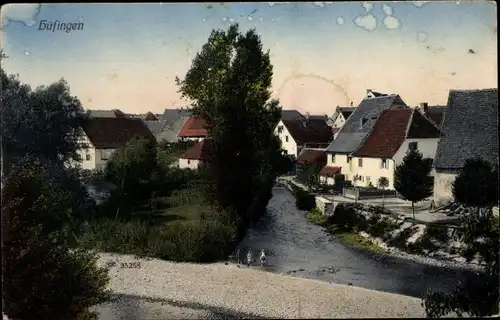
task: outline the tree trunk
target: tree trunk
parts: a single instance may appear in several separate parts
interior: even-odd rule
[[[414,203],[412,200],[412,210],[413,220],[415,220],[415,214]]]
[[[122,179],[120,189],[120,201],[117,208],[114,221],[115,220],[116,221],[120,213],[121,205],[122,207],[122,203],[124,196],[123,198],[123,193],[125,181],[125,175]]]

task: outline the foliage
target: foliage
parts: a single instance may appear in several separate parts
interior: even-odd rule
[[[427,160],[423,159],[422,154],[417,150],[413,149],[409,149],[402,161],[402,163],[397,166],[394,173],[394,187],[396,190],[404,199],[412,202],[412,212],[414,220],[415,216],[414,204],[423,200],[432,195],[433,187],[433,180],[430,174],[432,169]]]
[[[119,216],[120,208],[129,206],[135,200],[145,197],[145,194],[149,194],[152,190],[150,189],[151,181],[159,180],[160,177],[152,174],[157,172],[157,149],[153,140],[145,139],[133,139],[124,147],[120,148],[114,152],[112,157],[106,168],[106,179],[117,186],[117,194],[113,196],[117,201],[118,205],[116,213],[117,218]]]
[[[453,194],[456,201],[469,207],[486,208],[498,205],[498,173],[497,169],[492,167],[489,163],[481,159],[468,159],[465,163],[463,169],[454,181],[452,189]]]
[[[296,200],[295,204],[298,209],[301,210],[307,211],[311,210],[315,208],[316,204],[315,196],[299,187],[293,184],[291,184],[294,196]]]
[[[306,215],[307,218],[311,221],[315,223],[320,225],[324,225],[327,221],[327,216],[326,216],[320,211],[316,208],[309,210]]]
[[[304,182],[310,191],[311,190],[312,190],[319,185],[319,174],[323,166],[319,164],[303,164],[305,165],[301,165],[301,175],[303,178]]]
[[[179,90],[183,96],[194,101],[194,113],[205,119],[209,133],[214,143],[214,149],[209,162],[210,178],[214,187],[212,194],[215,201],[223,207],[232,207],[246,220],[261,214],[265,208],[281,162],[281,150],[279,141],[273,132],[280,115],[280,109],[276,100],[270,100],[271,94],[272,69],[269,52],[263,52],[259,35],[252,29],[244,34],[240,33],[238,25],[231,25],[227,31],[213,30],[208,39],[194,59],[191,67],[182,81],[177,79]]]
[[[464,313],[477,317],[482,317],[497,314],[499,306],[499,276],[500,228],[492,212],[492,206],[496,204],[498,197],[493,191],[499,187],[493,185],[497,179],[497,171],[481,160],[475,159],[467,161],[462,171],[457,178],[453,186],[453,192],[456,200],[467,207],[473,207],[478,210],[462,217],[458,233],[467,246],[467,251],[473,253],[478,252],[486,264],[485,275],[479,278],[459,283],[455,290],[449,294],[439,292],[427,294],[423,300],[428,317],[438,317],[446,315],[451,312],[455,312],[460,316]]]
[[[21,83],[16,75],[7,75],[1,68],[1,85],[2,89],[0,95],[2,103],[1,132],[2,139],[3,171],[6,176],[12,168],[23,156],[44,158],[60,165],[79,159],[77,149],[86,147],[77,140],[81,124],[85,119],[85,114],[82,106],[78,99],[70,94],[70,89],[66,81],[62,79],[48,86],[41,86],[33,90],[27,85]]]
[[[389,180],[385,177],[380,177],[377,182],[378,187],[382,189],[383,190],[389,186]],[[382,207],[386,206],[385,205],[385,193],[382,193],[382,197],[383,201],[382,202]]]
[[[96,319],[97,315],[88,311],[89,307],[107,301],[110,293],[106,288],[108,281],[107,270],[97,266],[97,255],[79,250],[70,250],[71,229],[69,224],[74,199],[72,193],[67,190],[63,181],[52,176],[50,168],[38,160],[29,159],[21,162],[13,170],[6,180],[2,193],[2,214],[7,220],[2,219],[4,247],[2,252],[3,296],[5,312],[10,318],[18,319]]]

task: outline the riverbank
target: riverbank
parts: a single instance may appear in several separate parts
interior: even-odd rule
[[[98,264],[111,266],[109,273],[111,279],[108,287],[117,295],[132,295],[160,301],[179,307],[185,306],[198,309],[219,310],[223,313],[237,313],[256,318],[307,318],[368,317],[421,317],[425,316],[420,299],[388,293],[337,284],[331,284],[320,281],[303,279],[260,271],[259,267],[247,268],[239,268],[235,265],[222,263],[204,264],[177,263],[154,259],[135,258],[134,256],[103,253]],[[96,309],[103,315],[104,311],[101,306]],[[121,266],[135,266],[135,268],[126,268]]]
[[[348,245],[368,250],[378,254],[387,255],[424,264],[454,269],[460,269],[481,272],[485,265],[477,254],[468,260],[464,256],[464,244],[454,239],[455,228],[439,225],[430,225],[421,224],[405,219],[399,219],[393,216],[383,214],[381,208],[363,206],[359,205],[339,205],[333,217],[326,216],[316,209],[307,212],[306,216],[310,221],[326,228],[328,232]]]

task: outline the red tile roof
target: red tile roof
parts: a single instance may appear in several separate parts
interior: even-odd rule
[[[410,108],[390,109],[385,110],[381,113],[369,135],[357,150],[353,154],[354,156],[363,157],[392,158],[404,141],[408,138],[439,138],[439,131],[435,125],[419,112]]]
[[[206,121],[203,119],[199,117],[193,116],[191,116],[186,122],[182,128],[178,135],[180,137],[204,137],[208,136],[208,132],[206,128]]]
[[[327,161],[326,151],[325,150],[315,149],[303,149],[298,158],[297,161],[300,164],[325,164]]]
[[[195,160],[200,160],[204,161],[208,160],[213,147],[213,144],[211,139],[205,139],[197,143],[192,147],[187,150],[182,154],[180,158],[184,159]]]
[[[334,167],[326,166],[322,168],[319,174],[321,176],[333,177],[336,174],[341,172],[341,167]]]
[[[90,140],[93,146],[97,149],[112,149],[122,147],[129,142],[132,138],[136,137],[154,139],[154,137],[146,125],[141,119],[119,118],[89,118],[84,122],[83,127],[84,132]]]

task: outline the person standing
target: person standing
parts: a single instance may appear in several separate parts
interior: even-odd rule
[[[260,259],[261,267],[263,267],[263,266],[266,261],[266,257],[265,250],[263,249],[261,250]]]
[[[247,266],[250,267],[253,260],[253,258],[252,253],[250,248],[247,254]]]

